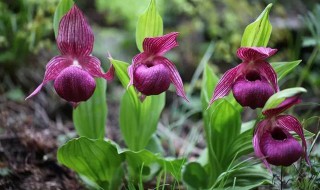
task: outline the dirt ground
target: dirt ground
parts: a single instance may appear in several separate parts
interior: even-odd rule
[[[63,128],[61,123],[52,121],[47,114],[46,110],[38,103],[34,102],[24,102],[18,103],[7,100],[2,96],[0,96],[0,189],[25,190],[59,190],[66,189],[70,190],[77,189],[77,190],[86,189],[75,173],[64,167],[59,164],[56,159],[56,152],[59,145],[59,141],[67,134],[72,133],[72,124],[69,126],[65,124]]]

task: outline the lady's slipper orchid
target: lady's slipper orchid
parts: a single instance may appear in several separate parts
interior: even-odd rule
[[[106,74],[102,72],[99,59],[91,55],[93,49],[94,37],[92,30],[88,24],[83,14],[75,4],[64,17],[63,16],[60,22],[57,40],[57,45],[61,55],[52,58],[47,65],[44,78],[42,82],[26,99],[36,95],[47,82],[54,80],[54,87],[59,96],[70,102],[75,106],[81,101],[85,101],[91,97],[95,89],[95,82],[94,77],[100,77],[108,80],[112,79],[113,72],[114,72],[112,67]]]
[[[146,96],[153,95],[157,95],[167,90],[172,82],[175,86],[177,95],[182,97],[187,100],[183,87],[182,80],[174,64],[169,60],[163,56],[166,52],[175,47],[179,45],[176,40],[178,33],[177,32],[173,32],[163,36],[150,38],[145,38],[143,42],[143,48],[144,52],[140,53],[133,58],[132,63],[128,68],[128,71],[130,79],[128,86],[133,85],[142,94],[140,98],[143,100]]]
[[[266,102],[270,96],[279,91],[279,88],[277,82],[277,76],[271,65],[264,60],[275,54],[278,50],[269,48],[261,47],[243,47],[238,49],[237,55],[242,61],[242,63],[235,67],[227,71],[222,77],[218,83],[215,89],[212,97],[210,101],[209,106],[216,100],[225,96],[232,90],[234,96],[238,103],[244,106],[248,106],[254,109],[258,107],[263,107]]]
[[[256,129],[254,133],[253,144],[254,149],[256,156],[262,159],[267,168],[271,171],[269,164],[280,166],[288,166],[292,164],[296,161],[303,156],[309,165],[311,165],[307,156],[307,148],[306,141],[304,136],[303,129],[299,121],[294,117],[290,115],[278,115],[293,105],[300,102],[299,96],[295,96],[287,99],[283,102],[277,107],[272,109],[266,110],[262,113],[267,117],[265,119],[259,122]],[[290,133],[290,131],[295,132],[300,138],[302,142],[302,147],[300,144]]]

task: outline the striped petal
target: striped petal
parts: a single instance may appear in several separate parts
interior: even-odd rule
[[[263,62],[256,63],[258,64],[257,67],[262,75],[264,75],[271,84],[272,85],[275,92],[278,92],[279,90],[279,88],[277,80],[277,75],[276,73],[270,64],[266,62],[262,61]]]
[[[158,62],[164,65],[169,70],[170,74],[170,79],[171,81],[174,85],[175,86],[177,95],[183,98],[187,101],[189,101],[188,100],[185,93],[182,80],[178,71],[174,64],[171,61],[164,57],[158,57],[156,58],[157,62]]]
[[[103,73],[101,68],[101,64],[99,59],[93,56],[83,56],[85,57],[81,57],[78,61],[82,68],[87,71],[90,75],[94,77],[98,77],[103,78],[107,80],[112,80],[114,77],[114,67],[111,65],[107,73]]]
[[[309,159],[307,155],[307,146],[306,141],[304,135],[303,128],[298,120],[294,117],[290,115],[281,115],[276,117],[276,120],[280,126],[288,130],[289,131],[294,131],[300,138],[302,142],[302,146],[304,150],[304,155],[306,162],[310,165],[311,165]]]
[[[28,99],[37,94],[47,82],[55,79],[62,71],[63,70],[71,65],[73,61],[69,58],[64,56],[56,56],[50,60],[46,67],[45,75],[43,80],[41,84],[25,99]]]
[[[75,4],[70,11],[64,16],[62,18],[59,25],[58,35],[57,40],[57,44],[60,51],[62,55],[67,55],[75,57],[84,56],[90,55],[93,49],[94,37],[92,30],[88,24],[83,14],[79,8]]]
[[[243,66],[243,64],[239,64],[239,65],[225,72],[224,74],[219,81],[215,89],[212,97],[209,103],[209,106],[216,100],[225,96],[228,95],[231,90],[232,86],[234,82],[237,78],[238,76],[238,72]]]
[[[242,60],[245,62],[249,62],[252,61],[254,62],[260,60],[264,60],[273,55],[277,52],[277,49],[275,49],[264,47],[242,47],[237,50],[237,56]]]
[[[143,50],[148,54],[152,55],[156,55],[160,56],[175,47],[178,46],[178,41],[177,43],[176,39],[179,33],[177,32],[171,32],[171,33],[158,37],[149,38],[145,38],[143,42]]]

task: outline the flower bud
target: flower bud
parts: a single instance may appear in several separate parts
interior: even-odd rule
[[[82,69],[75,66],[70,66],[62,71],[55,80],[54,83],[54,87],[59,96],[64,99],[70,102],[74,102],[75,103],[88,100],[92,95],[94,92],[96,86],[94,78],[87,72]]]

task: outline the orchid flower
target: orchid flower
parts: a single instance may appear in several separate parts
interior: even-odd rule
[[[279,91],[277,80],[277,76],[272,66],[264,60],[278,52],[276,49],[261,47],[243,47],[238,49],[237,55],[242,61],[242,63],[235,67],[225,72],[215,88],[213,95],[210,101],[209,106],[216,100],[225,96],[232,90],[234,96],[238,103],[243,106],[248,106],[254,109],[258,107],[263,107],[266,102],[270,96]]]
[[[299,96],[295,96],[288,98],[275,108],[263,111],[263,115],[267,117],[259,122],[256,129],[254,133],[253,142],[254,151],[257,157],[261,158],[266,167],[271,171],[270,164],[278,166],[288,166],[296,162],[299,158],[304,157],[308,164],[311,165],[307,155],[307,148],[306,141],[304,135],[303,129],[299,121],[294,117],[290,115],[278,115],[293,105],[298,103],[301,101]],[[296,133],[302,141],[302,145],[292,136],[291,131]]]
[[[175,86],[177,95],[187,100],[183,87],[183,83],[177,69],[173,63],[168,59],[163,56],[166,52],[179,45],[176,40],[178,34],[177,32],[173,32],[162,36],[150,38],[145,38],[143,42],[143,50],[145,51],[137,55],[132,59],[132,64],[128,67],[128,71],[130,79],[128,86],[132,85],[142,94],[140,98],[143,102],[145,96],[153,95],[157,95],[167,90],[172,82]]]
[[[37,94],[47,82],[54,80],[54,87],[59,96],[76,106],[80,101],[85,101],[91,97],[95,89],[96,84],[95,83],[94,77],[99,77],[108,80],[112,79],[114,69],[111,67],[107,74],[102,72],[99,59],[91,55],[93,49],[94,37],[92,30],[88,24],[83,14],[75,4],[64,17],[60,21],[57,39],[57,45],[61,54],[52,58],[47,65],[43,81],[26,99],[28,99]]]

